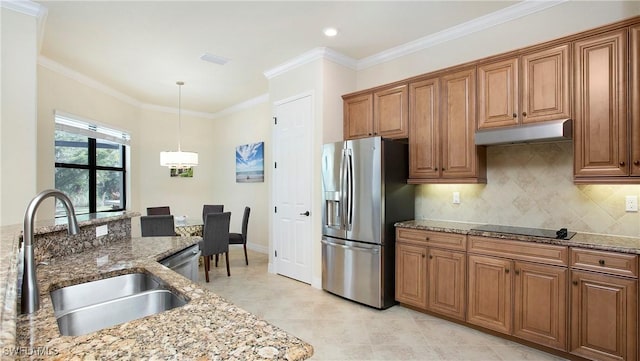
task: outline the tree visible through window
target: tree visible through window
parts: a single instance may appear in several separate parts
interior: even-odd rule
[[[68,194],[74,205],[77,214],[124,210],[126,206],[125,201],[126,148],[129,138],[128,134],[82,122],[56,112],[55,149],[55,188]],[[65,211],[59,201],[56,206],[56,216],[63,216]]]

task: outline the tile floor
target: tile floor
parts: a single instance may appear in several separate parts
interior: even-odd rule
[[[313,345],[315,353],[311,360],[512,360],[563,360],[555,356],[453,323],[399,306],[395,306],[383,311],[378,310],[349,301],[291,279],[267,272],[268,259],[266,254],[249,251],[250,266],[245,266],[242,248],[232,247],[230,254],[231,277],[227,277],[224,261],[210,271],[210,283],[205,283],[202,265],[200,271],[200,284],[239,306]]]

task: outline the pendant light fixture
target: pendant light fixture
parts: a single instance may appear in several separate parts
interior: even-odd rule
[[[184,83],[185,82],[179,81],[175,83],[179,86],[179,96],[178,119],[178,151],[164,151],[160,153],[160,165],[177,169],[186,168],[198,165],[198,154],[194,152],[185,152],[181,151],[181,88]]]

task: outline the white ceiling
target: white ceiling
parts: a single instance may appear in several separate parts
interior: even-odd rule
[[[177,108],[177,79],[185,82],[182,91],[182,109],[214,114],[235,105],[267,93],[268,83],[265,72],[317,47],[326,47],[357,60],[374,56],[388,49],[402,45],[514,5],[517,1],[378,1],[372,2],[348,1],[301,2],[295,1],[134,1],[37,1],[48,10],[44,25],[41,55],[63,66],[93,79],[144,104]],[[198,58],[205,52],[231,59],[223,66],[202,61]],[[336,27],[340,32],[336,38],[326,38],[321,30],[328,26]]]

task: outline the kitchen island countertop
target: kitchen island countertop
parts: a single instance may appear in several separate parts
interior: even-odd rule
[[[484,223],[474,223],[447,221],[425,220],[412,220],[394,223],[396,228],[407,228],[441,232],[456,233],[506,239],[530,242],[534,242],[567,246],[586,248],[598,250],[635,254],[640,254],[640,237],[633,237],[597,234],[578,232],[569,240],[547,238],[485,231],[473,230],[473,228],[481,225]]]
[[[71,360],[76,359],[120,359],[259,360],[274,359],[301,360],[311,357],[313,350],[312,346],[227,301],[156,262],[164,257],[198,242],[200,237],[143,237],[119,242],[75,255],[52,260],[49,264],[38,266],[37,273],[40,290],[40,310],[30,315],[19,315],[17,319],[16,358],[25,359]],[[60,336],[49,295],[49,290],[74,284],[131,272],[148,272],[167,282],[174,290],[188,298],[189,302],[184,306],[81,336]],[[9,353],[5,344],[4,357]]]

